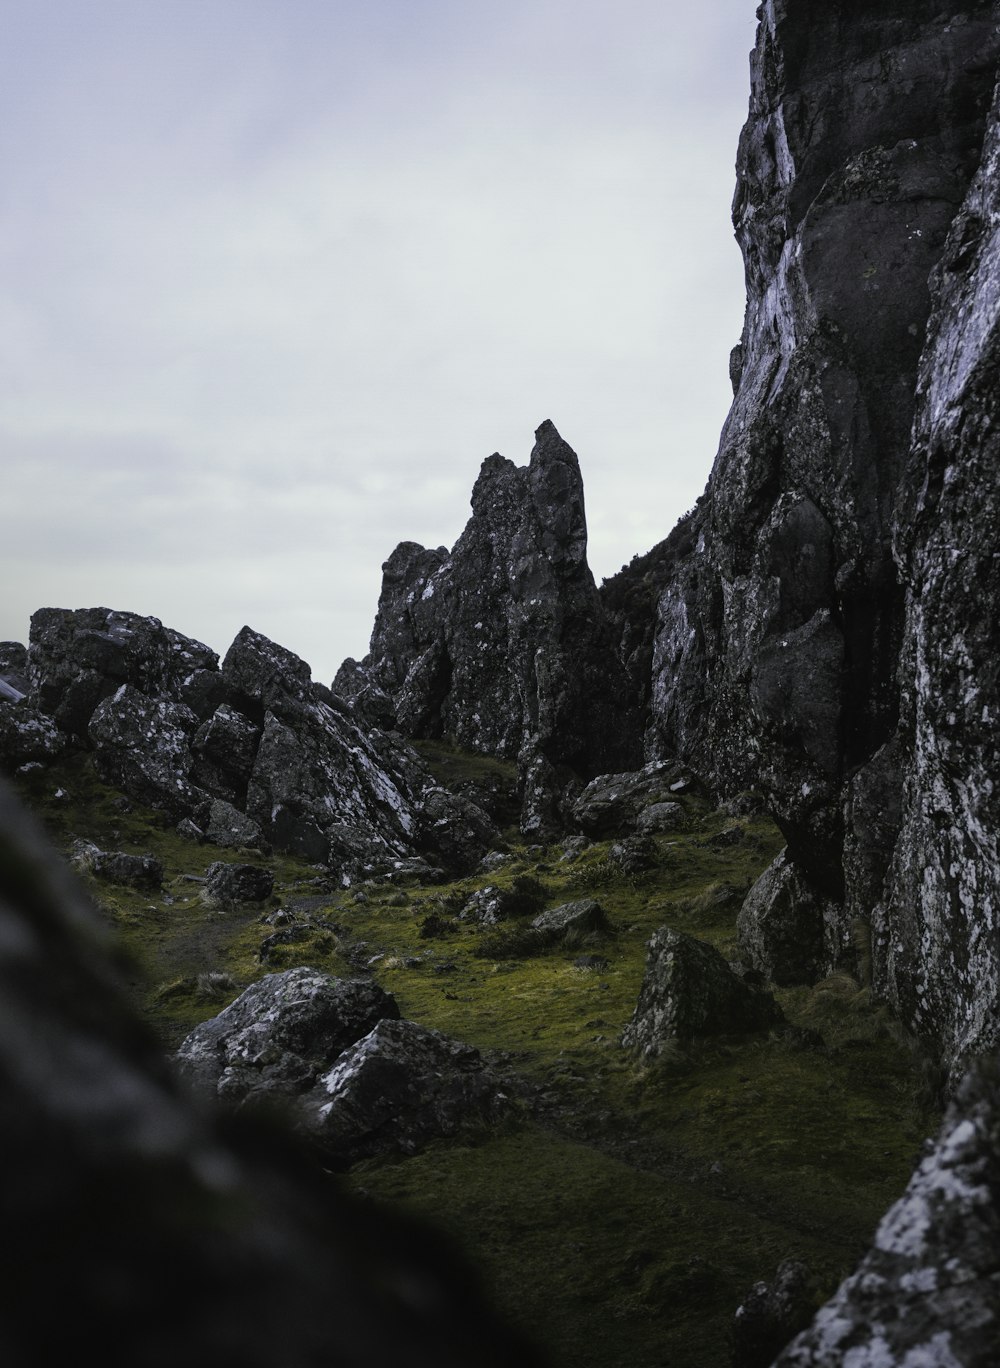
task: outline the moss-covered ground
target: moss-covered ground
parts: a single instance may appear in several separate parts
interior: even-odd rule
[[[416,1156],[361,1164],[344,1181],[377,1202],[400,1204],[450,1231],[481,1267],[501,1308],[547,1349],[557,1368],[725,1368],[732,1312],[750,1286],[792,1255],[810,1264],[817,1304],[854,1264],[886,1207],[899,1195],[935,1117],[924,1097],[914,1057],[884,1010],[847,974],[777,994],[793,1031],[703,1043],[652,1066],[637,1065],[617,1043],[638,997],[649,934],[664,923],[732,952],[740,895],[779,849],[779,835],[765,818],[734,819],[687,795],[685,827],[659,839],[657,865],[643,876],[622,876],[601,842],[566,860],[561,847],[524,847],[511,838],[508,862],[495,870],[435,886],[384,884],[332,890],[321,871],[293,858],[239,855],[186,841],[163,816],[140,809],[100,783],[85,756],[22,783],[22,791],[66,851],[75,837],[163,860],[165,887],[153,894],[94,882],[94,895],[132,954],[136,1003],[169,1048],[263,973],[306,963],[339,975],[370,971],[397,999],[404,1015],[473,1043],[524,1081],[517,1108],[497,1132],[434,1144]],[[525,888],[528,877],[542,885],[545,907],[592,896],[606,909],[613,933],[571,946],[540,947],[513,935],[494,941],[456,914],[471,893],[487,885]],[[196,879],[219,858],[266,863],[276,874],[270,907],[221,912],[205,906]],[[505,767],[438,746],[424,752],[446,782],[510,780]],[[274,927],[261,918],[279,905],[304,918],[295,939],[260,955]]]

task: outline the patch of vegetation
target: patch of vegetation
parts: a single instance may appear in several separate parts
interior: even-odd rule
[[[817,985],[778,991],[790,1027],[755,1037],[700,1043],[641,1067],[617,1045],[638,998],[649,935],[664,923],[734,954],[736,913],[745,890],[776,853],[781,839],[765,817],[731,818],[687,794],[684,829],[656,839],[657,863],[648,871],[628,877],[608,858],[610,842],[597,842],[568,860],[558,845],[541,852],[512,841],[508,864],[431,888],[411,887],[404,901],[390,882],[330,891],[320,871],[298,859],[223,852],[185,840],[160,815],[140,810],[100,783],[85,756],[78,756],[22,785],[64,851],[79,837],[107,848],[154,854],[165,864],[165,885],[154,895],[90,880],[95,896],[132,954],[134,999],[169,1048],[261,975],[302,963],[343,975],[373,972],[409,1017],[463,1039],[509,1066],[524,1080],[526,1106],[498,1130],[471,1141],[442,1142],[409,1159],[362,1163],[344,1180],[376,1201],[403,1205],[447,1227],[485,1270],[503,1310],[549,1348],[555,1368],[719,1368],[728,1361],[728,1325],[743,1294],[789,1256],[808,1261],[820,1295],[827,1295],[860,1256],[882,1212],[903,1190],[923,1138],[936,1124],[931,1093],[895,1023],[862,984],[842,973]],[[577,964],[581,944],[525,938],[528,909],[488,932],[457,915],[473,893],[489,885],[536,911],[596,895],[614,928],[592,963]],[[200,901],[198,879],[217,857],[266,863],[275,873],[275,894],[266,910],[213,912]],[[446,750],[443,757],[476,773],[501,763]]]

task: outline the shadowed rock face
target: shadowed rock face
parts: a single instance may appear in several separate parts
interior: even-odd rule
[[[935,1141],[913,1176],[903,1197],[889,1210],[878,1227],[871,1250],[813,1322],[777,1359],[775,1368],[827,1368],[926,1365],[930,1368],[993,1368],[1000,1343],[1000,1286],[997,1275],[997,1250],[1000,1245],[1000,1116],[997,1105],[1000,1074],[995,1060],[966,1079]]]
[[[101,1361],[115,1368],[156,1368],[167,1363],[312,1368],[335,1364],[350,1368],[445,1368],[533,1363],[533,1355],[492,1317],[464,1268],[431,1233],[352,1202],[275,1132],[210,1120],[179,1092],[153,1043],[126,1003],[115,957],[101,920],[4,787],[0,786],[0,1120],[5,1164],[0,1199],[4,1238],[0,1261],[4,1290],[0,1329],[5,1364],[41,1368],[74,1358],[81,1344],[100,1345]]]
[[[684,530],[694,549],[678,563],[660,600],[653,661],[651,756],[679,754],[725,795],[755,785],[763,788],[788,842],[789,864],[826,909],[825,964],[849,954],[852,918],[869,918],[882,895],[901,816],[901,784],[910,764],[907,739],[896,736],[901,706],[897,677],[905,631],[902,676],[909,691],[916,659],[945,645],[926,627],[934,613],[962,611],[972,628],[945,546],[960,543],[976,500],[994,498],[989,473],[997,463],[981,449],[988,402],[989,309],[981,306],[975,346],[956,341],[963,304],[953,276],[968,279],[969,262],[983,252],[983,206],[958,213],[982,155],[983,137],[1000,45],[997,4],[895,1],[815,6],[801,0],[767,0],[752,58],[751,111],[740,144],[734,222],[745,259],[748,297],[744,333],[734,357],[735,396],[705,498]],[[946,1040],[953,1030],[942,1002],[924,1011],[915,1004],[916,925],[904,932],[905,949],[883,953],[882,985],[894,976],[910,985],[895,991],[910,1020]],[[922,755],[934,736],[944,737],[948,707],[930,703],[943,678],[918,683],[906,715],[924,717]],[[948,300],[932,312],[929,280],[956,220]],[[959,401],[980,371],[977,423],[962,426]],[[948,811],[968,815],[983,802],[954,785]],[[905,899],[890,897],[882,934],[887,947]],[[938,505],[945,470],[956,459],[970,474],[950,483]],[[912,777],[907,779],[907,830],[919,822]],[[990,298],[991,264],[978,268],[978,294]],[[942,957],[957,968],[962,951],[942,948]],[[946,377],[928,401],[931,374]],[[911,457],[911,428],[916,414],[919,438]]]
[[[472,802],[440,788],[412,749],[398,736],[385,734],[312,679],[306,662],[247,626],[240,631],[221,665],[213,651],[147,617],[99,608],[74,611],[44,608],[34,615],[26,664],[32,687],[27,698],[0,699],[0,761],[13,771],[21,762],[52,759],[70,741],[91,746],[100,775],[138,800],[192,825],[191,830],[225,846],[248,844],[292,851],[329,866],[343,880],[423,854],[456,868],[471,868],[497,838],[493,822]]]
[[[497,454],[485,460],[471,497],[473,515],[451,554],[403,542],[385,564],[383,586],[366,669],[373,683],[393,699],[400,729],[412,736],[450,735],[467,748],[521,761],[527,830],[543,829],[558,811],[562,789],[575,778],[628,767],[638,761],[638,725],[626,680],[586,557],[587,532],[578,460],[550,421],[539,427],[528,468],[519,468]],[[356,665],[344,685],[357,693]]]

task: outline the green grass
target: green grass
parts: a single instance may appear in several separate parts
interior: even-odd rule
[[[733,953],[739,898],[781,845],[767,819],[732,820],[685,796],[686,827],[658,841],[659,864],[647,875],[626,879],[608,859],[608,843],[596,843],[573,862],[511,842],[512,860],[497,870],[432,887],[386,885],[326,892],[318,870],[286,856],[265,860],[275,873],[274,906],[310,899],[303,939],[276,948],[265,965],[258,952],[275,927],[261,922],[261,908],[221,913],[207,909],[189,879],[217,858],[245,858],[186,841],[155,813],[122,810],[82,756],[23,786],[63,849],[76,837],[162,859],[168,875],[161,896],[93,883],[95,895],[132,955],[134,1001],[169,1047],[262,974],[304,963],[348,975],[367,963],[406,1015],[487,1051],[524,1079],[524,1105],[500,1129],[478,1140],[435,1144],[412,1158],[361,1164],[345,1180],[377,1201],[403,1205],[444,1226],[483,1268],[502,1309],[549,1349],[553,1363],[568,1368],[719,1368],[727,1362],[727,1330],[742,1294],[789,1256],[807,1259],[813,1271],[817,1299],[828,1294],[859,1257],[881,1213],[901,1191],[935,1116],[924,1104],[913,1056],[888,1015],[848,976],[777,993],[787,1017],[800,1031],[702,1043],[651,1066],[639,1066],[616,1044],[639,995],[649,934],[665,923]],[[542,883],[546,906],[592,895],[603,905],[613,929],[598,945],[541,948],[525,956],[482,957],[484,931],[455,917],[471,892],[490,884],[508,889],[527,876]],[[452,783],[510,776],[510,766],[425,742],[424,753]],[[605,969],[578,969],[573,959],[590,950],[608,961]],[[436,936],[420,935],[431,914],[439,918]],[[56,782],[69,800],[52,802]],[[714,839],[735,826],[736,840]]]

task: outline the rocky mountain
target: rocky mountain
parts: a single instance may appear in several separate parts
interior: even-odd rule
[[[538,833],[562,827],[568,803],[583,782],[603,772],[633,768],[641,759],[636,693],[615,648],[612,628],[586,560],[587,534],[582,481],[577,456],[548,421],[539,426],[528,466],[522,469],[495,453],[484,462],[472,494],[472,517],[451,553],[402,542],[383,566],[383,583],[369,654],[363,662],[347,661],[334,682],[335,691],[389,697],[399,730],[412,737],[450,736],[469,749],[518,761],[523,799],[522,830]]]
[[[996,4],[888,3],[815,7],[775,0],[761,7],[748,121],[740,141],[734,222],[745,259],[748,297],[744,334],[732,357],[735,396],[705,497],[684,531],[692,550],[674,563],[653,630],[651,755],[680,754],[723,795],[760,787],[787,840],[787,850],[746,909],[744,951],[772,976],[849,962],[856,938],[871,942],[873,985],[950,1061],[962,1061],[999,1040],[993,782],[998,752],[991,737],[996,683],[988,626],[996,591],[992,441],[997,283],[993,258],[996,115],[993,94],[1000,40]]]
[[[236,1236],[238,1278],[274,1288],[274,1316],[240,1356],[262,1362],[397,1361],[393,1316],[421,1326],[426,1361],[484,1361],[474,1337],[447,1338],[459,1273],[443,1258],[421,1283],[422,1248],[387,1263],[336,1197],[307,1216],[315,1189],[261,1158],[258,1123],[278,1107],[311,1154],[385,1192],[458,1210],[502,1268],[498,1283],[555,1322],[579,1361],[610,1366],[604,1320],[628,1362],[663,1360],[647,1321],[695,1306],[712,1328],[663,1327],[693,1368],[719,1364],[725,1315],[733,1367],[992,1368],[1000,1341],[996,1053],[1000,1043],[997,450],[1000,343],[1000,4],[977,0],[766,0],[761,6],[733,213],[748,280],[744,332],[731,360],[734,399],[705,495],[666,539],[598,588],[589,572],[580,463],[550,421],[539,427],[528,467],[489,456],[472,493],[472,518],[452,551],[403,542],[387,560],[370,652],[324,688],[296,656],[245,627],[224,658],[152,619],[106,609],[39,610],[27,646],[0,644],[0,760],[42,810],[120,934],[161,977],[131,997],[167,1034],[194,1100],[180,1093],[131,1017],[92,910],[56,875],[5,797],[0,975],[6,985],[2,1105],[28,1196],[10,1204],[21,1245],[35,1238],[31,1205],[65,1150],[74,1160],[44,1213],[81,1259],[79,1193],[127,1172],[129,1210],[183,1253],[189,1281],[132,1280],[119,1219],[78,1293],[111,1326],[117,1287],[152,1309],[183,1303],[175,1357],[199,1334],[213,1359],[244,1303],[233,1272],[179,1231],[174,1207]],[[952,1094],[940,1131],[913,1169],[914,1126],[930,1117],[937,1080]],[[531,1250],[540,1210],[573,1231],[564,1259]],[[295,1270],[309,1264],[304,1299],[336,1286],[332,1315],[301,1315]],[[123,1361],[159,1363],[136,1320],[121,1338]],[[28,1364],[34,1313],[0,1328]],[[248,1132],[200,1116],[197,1098],[254,1120]],[[497,1363],[523,1352],[497,1328]],[[507,822],[515,764],[520,834]]]
[[[358,725],[344,701],[314,681],[304,661],[246,626],[220,663],[215,652],[150,618],[97,608],[74,611],[44,608],[33,615],[28,650],[8,649],[7,690],[18,698],[0,716],[0,753],[11,769],[52,758],[68,745],[91,748],[101,776],[134,799],[164,811],[196,840],[203,837],[224,848],[245,846],[299,853],[322,865],[345,884],[375,869],[428,860],[460,868],[480,858],[498,837],[493,821],[471,799],[445,791],[399,735]]]

